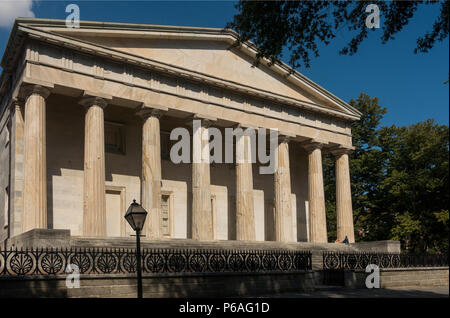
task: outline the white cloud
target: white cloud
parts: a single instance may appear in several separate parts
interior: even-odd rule
[[[18,17],[34,17],[34,14],[32,10],[32,0],[0,0],[0,27],[9,27],[13,24],[14,20]]]

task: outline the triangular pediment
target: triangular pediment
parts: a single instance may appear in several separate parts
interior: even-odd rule
[[[312,103],[324,103],[312,95],[290,83],[284,78],[263,65],[255,67],[252,58],[242,53],[237,49],[230,49],[230,45],[224,41],[210,40],[212,41],[197,40],[118,38],[85,36],[75,35],[78,39],[131,54],[203,74],[247,86]],[[328,106],[334,107],[329,103]]]
[[[283,64],[270,65],[262,63],[255,67],[255,51],[250,45],[232,46],[235,40],[235,31],[207,28],[143,25],[120,23],[81,22],[81,28],[70,29],[65,27],[64,21],[55,20],[27,19],[17,22],[28,27],[100,47],[162,63],[183,70],[206,76],[212,79],[216,79],[244,87],[288,98],[305,103],[322,106],[352,117],[358,118],[360,114],[357,110],[294,70]]]

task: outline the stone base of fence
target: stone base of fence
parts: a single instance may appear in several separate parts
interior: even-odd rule
[[[300,271],[285,273],[223,273],[143,274],[143,287],[144,297],[158,298],[163,297],[169,298],[178,297],[194,298],[199,297],[251,297],[261,295],[272,295],[278,293],[308,292],[313,294],[316,287],[322,285],[324,271]],[[11,297],[119,297],[136,297],[136,277],[132,274],[82,275],[80,277],[80,288],[66,288],[66,275],[5,276],[0,278],[0,298]],[[380,288],[413,288],[449,285],[449,268],[431,268],[380,269]],[[365,289],[365,280],[368,274],[362,270],[346,271],[344,273],[344,288]]]
[[[143,238],[142,243],[143,251],[158,250],[165,260],[164,269],[145,269],[143,276],[144,297],[227,297],[254,296],[293,292],[311,292],[325,282],[335,282],[344,288],[366,288],[365,281],[368,274],[362,269],[346,270],[344,266],[350,266],[357,258],[350,256],[366,254],[376,255],[400,253],[400,244],[396,241],[383,241],[348,244],[334,243],[315,244],[303,242],[285,243],[267,241],[263,242],[237,241],[199,241],[187,239],[150,240]],[[135,238],[95,238],[71,236],[69,230],[32,230],[2,242],[4,251],[0,258],[0,268],[3,273],[0,277],[0,297],[136,297],[136,277],[132,270],[123,264],[134,260],[128,256],[135,247]],[[448,286],[449,272],[448,263],[422,263],[412,258],[411,265],[417,267],[395,268],[398,260],[403,261],[402,257],[392,258],[380,259],[381,263],[389,259],[388,265],[381,266],[380,273],[381,288],[428,286]],[[43,266],[58,265],[58,260],[65,264],[73,257],[75,261],[83,256],[83,252],[72,255],[72,250],[87,251],[90,266],[95,263],[94,269],[81,271],[80,288],[66,288],[66,276],[61,268],[51,273],[51,268],[32,270],[35,261]],[[169,263],[172,256],[169,251],[175,251],[174,261],[179,253],[183,254],[183,264]],[[230,254],[242,257],[242,265],[231,261]],[[115,267],[108,272],[108,263],[103,264],[107,259],[112,260]],[[32,249],[37,247],[45,250],[30,252],[19,249]],[[19,258],[25,253],[31,253],[31,259]],[[214,262],[226,259],[226,264],[210,263],[211,258]],[[191,257],[193,253],[201,255],[199,261]],[[20,266],[16,270],[4,266]],[[147,267],[160,264],[145,263]],[[173,269],[179,265],[183,265],[181,270]],[[325,258],[330,252],[336,256],[331,257]],[[12,254],[20,257],[12,260]],[[215,266],[222,266],[220,270],[215,270]],[[339,258],[347,255],[344,262]],[[207,260],[207,265],[203,264],[201,260]],[[422,267],[431,265],[443,267]],[[46,248],[53,250],[50,255]],[[99,257],[103,252],[105,259]],[[19,272],[22,267],[25,272]]]
[[[143,297],[162,298],[182,297],[190,298],[203,297],[236,297],[265,295],[277,293],[300,292],[312,292],[315,285],[313,271],[300,271],[285,273],[259,273],[255,274],[249,273],[206,273],[198,274],[194,273],[172,274],[143,274]],[[50,276],[0,277],[0,298],[7,297],[118,297],[136,297],[136,276],[128,274],[124,275],[106,274],[108,275],[80,275],[80,288],[66,288],[66,275]]]
[[[418,267],[416,268],[402,268],[380,269],[380,288],[407,288],[422,287],[445,286],[449,286],[449,267]],[[363,270],[344,270],[344,287],[357,289],[366,288],[365,280],[368,274]]]

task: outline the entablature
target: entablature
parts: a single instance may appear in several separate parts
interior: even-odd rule
[[[77,96],[86,91],[95,91],[112,96],[112,103],[124,107],[135,108],[140,105],[150,105],[168,108],[169,112],[188,113],[201,113],[230,122],[240,122],[260,127],[269,128],[277,127],[299,137],[299,141],[319,135],[333,143],[351,145],[350,121],[335,117],[330,114],[320,113],[281,102],[276,99],[253,95],[227,86],[213,85],[208,82],[181,76],[175,72],[148,69],[125,62],[119,62],[109,59],[36,40],[31,40],[26,43],[23,59],[24,70],[21,74],[24,82],[49,81],[54,84],[56,93]]]

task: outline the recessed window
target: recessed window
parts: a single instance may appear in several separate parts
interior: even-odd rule
[[[111,153],[121,154],[125,154],[125,128],[124,124],[111,122],[105,122],[105,151]]]
[[[161,203],[161,232],[162,236],[170,237],[171,235],[171,225],[170,218],[171,208],[170,195],[164,195],[163,193]]]

